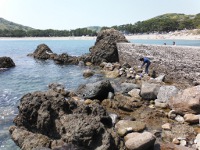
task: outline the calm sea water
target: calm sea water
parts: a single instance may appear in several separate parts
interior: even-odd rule
[[[37,45],[44,43],[48,45],[53,52],[59,54],[66,52],[71,55],[78,56],[89,52],[89,47],[93,46],[96,40],[0,40],[0,57],[5,56],[11,57],[15,63],[16,67],[0,73],[0,150],[15,150],[19,149],[14,143],[11,139],[8,130],[9,126],[13,125],[12,121],[18,112],[16,108],[19,103],[19,99],[26,93],[40,90],[46,90],[48,84],[55,82],[65,85],[67,89],[72,90],[76,89],[78,85],[99,80],[100,76],[97,75],[91,78],[85,79],[82,75],[82,70],[86,69],[78,66],[70,65],[57,65],[52,61],[48,60],[46,61],[42,61],[36,60],[31,57],[27,57],[27,54],[32,52],[36,49]],[[172,45],[173,41],[171,40],[129,40],[133,43],[152,44],[161,44],[165,43],[168,45]],[[200,46],[200,41],[196,40],[195,41],[189,40],[176,40],[176,45]]]

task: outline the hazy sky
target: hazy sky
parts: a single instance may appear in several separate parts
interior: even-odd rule
[[[65,29],[67,30],[91,26],[109,26],[126,24],[131,23],[133,24],[138,21],[142,21],[157,16],[167,13],[174,13],[195,14],[200,13],[200,0],[97,0],[33,0],[0,0],[0,17],[13,22],[28,26],[39,29]]]

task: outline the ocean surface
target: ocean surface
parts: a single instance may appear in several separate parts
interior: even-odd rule
[[[0,71],[0,150],[17,150],[19,149],[14,143],[11,139],[8,130],[9,126],[13,125],[13,119],[18,113],[17,107],[19,103],[20,98],[25,94],[29,92],[38,91],[42,91],[47,90],[47,88],[50,83],[60,83],[64,85],[69,90],[75,90],[80,84],[84,84],[90,82],[98,81],[102,76],[98,74],[90,78],[85,79],[82,74],[86,68],[72,65],[56,65],[53,61],[49,60],[45,61],[36,60],[31,57],[28,57],[27,54],[34,52],[34,51],[38,45],[43,43],[48,45],[53,52],[59,54],[63,53],[67,53],[74,56],[79,56],[86,53],[89,53],[89,47],[93,46],[96,40],[36,40],[38,39],[30,40],[10,40],[0,40],[0,57],[5,56],[11,57],[15,63],[16,67],[9,69],[5,71]],[[168,45],[172,45],[173,40],[129,40],[133,43],[148,44],[156,44],[163,45],[164,42]],[[193,46],[200,46],[200,40],[176,40],[176,45]]]

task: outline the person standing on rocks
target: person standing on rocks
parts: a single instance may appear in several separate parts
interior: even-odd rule
[[[143,61],[143,63],[141,67],[142,68],[146,63],[145,72],[147,74],[148,74],[148,70],[151,63],[149,58],[145,57],[141,58],[138,60]]]

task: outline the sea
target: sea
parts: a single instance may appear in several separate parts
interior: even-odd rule
[[[30,92],[39,91],[43,91],[47,90],[50,83],[58,83],[62,84],[69,90],[75,90],[80,84],[84,84],[94,82],[102,79],[102,74],[97,74],[90,78],[83,78],[83,71],[87,68],[76,65],[60,65],[56,64],[51,60],[46,60],[44,61],[35,59],[26,55],[30,53],[33,53],[39,44],[44,44],[48,45],[51,50],[55,53],[59,54],[63,53],[67,53],[73,56],[80,56],[84,54],[89,53],[89,48],[95,44],[95,40],[51,40],[39,39],[35,39],[24,40],[22,39],[18,40],[12,39],[0,39],[0,57],[5,56],[11,57],[15,63],[16,67],[9,69],[0,71],[0,150],[19,150],[19,147],[13,142],[11,138],[8,130],[11,125],[14,125],[13,122],[14,117],[18,114],[17,106],[19,105],[20,99],[23,95]],[[164,42],[167,45],[172,45],[173,40],[141,40],[128,40],[132,43],[143,44],[152,44],[163,45]],[[200,46],[200,40],[175,40],[177,46]]]

